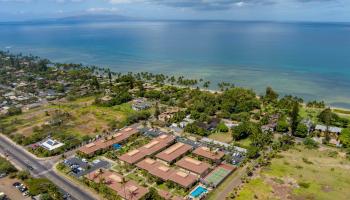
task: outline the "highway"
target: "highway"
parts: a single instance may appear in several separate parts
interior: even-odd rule
[[[14,144],[6,138],[0,134],[0,148],[3,152],[8,154],[9,160],[13,162],[17,165],[24,169],[28,169],[34,177],[44,177],[50,180],[65,192],[70,194],[72,197],[72,199],[81,200],[97,200],[94,196],[90,191],[86,191],[70,181],[63,177],[57,174],[53,169],[53,164],[44,160],[37,159],[28,152],[20,147]]]

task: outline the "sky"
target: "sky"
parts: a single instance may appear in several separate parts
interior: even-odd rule
[[[291,21],[350,22],[350,0],[0,0],[0,21],[17,21],[38,19],[57,18],[79,15],[92,14],[113,14],[145,19],[160,19],[164,20],[168,19],[191,20],[252,20]]]

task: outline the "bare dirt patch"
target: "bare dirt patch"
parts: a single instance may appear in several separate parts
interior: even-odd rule
[[[24,197],[20,191],[12,185],[12,184],[16,182],[21,182],[16,179],[10,179],[9,177],[5,177],[0,179],[0,191],[5,193],[10,199],[19,200],[30,200],[30,198],[28,197]]]

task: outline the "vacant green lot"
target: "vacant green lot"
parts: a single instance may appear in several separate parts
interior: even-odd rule
[[[208,136],[211,139],[219,141],[226,143],[231,143],[232,141],[232,133],[228,132],[229,133],[213,133]]]
[[[238,199],[244,199],[246,200],[258,198],[259,199],[285,199],[289,198],[299,200],[309,199],[314,200],[326,200],[330,199],[343,200],[349,199],[350,195],[350,190],[348,189],[350,186],[350,161],[343,157],[342,152],[335,153],[336,149],[327,148],[323,148],[316,150],[305,149],[302,145],[286,152],[281,153],[280,157],[273,160],[270,166],[263,169],[260,174],[249,183],[245,185],[239,193]]]
[[[117,127],[122,127],[125,123],[126,118],[134,112],[128,103],[112,107],[104,107],[93,105],[94,97],[86,97],[74,101],[64,102],[58,102],[25,112],[20,115],[8,117],[0,121],[0,122],[6,129],[10,133],[15,133],[27,136],[32,136],[34,129],[50,122],[54,116],[54,112],[58,111],[63,112],[67,112],[71,116],[69,121],[66,125],[64,131],[73,133],[82,136],[86,135],[93,136],[114,126]]]

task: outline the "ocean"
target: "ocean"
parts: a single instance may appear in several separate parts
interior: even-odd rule
[[[217,83],[222,81],[234,83],[236,85],[254,89],[258,94],[262,94],[267,86],[271,86],[282,95],[290,94],[302,97],[306,100],[323,100],[332,106],[350,108],[350,24],[342,23],[289,23],[265,22],[200,21],[127,21],[123,22],[77,23],[0,24],[0,49],[36,55],[57,62],[72,62],[111,68],[113,71],[134,72],[146,71],[174,75],[183,75],[189,78],[203,78],[212,82],[211,88],[216,89]]]

